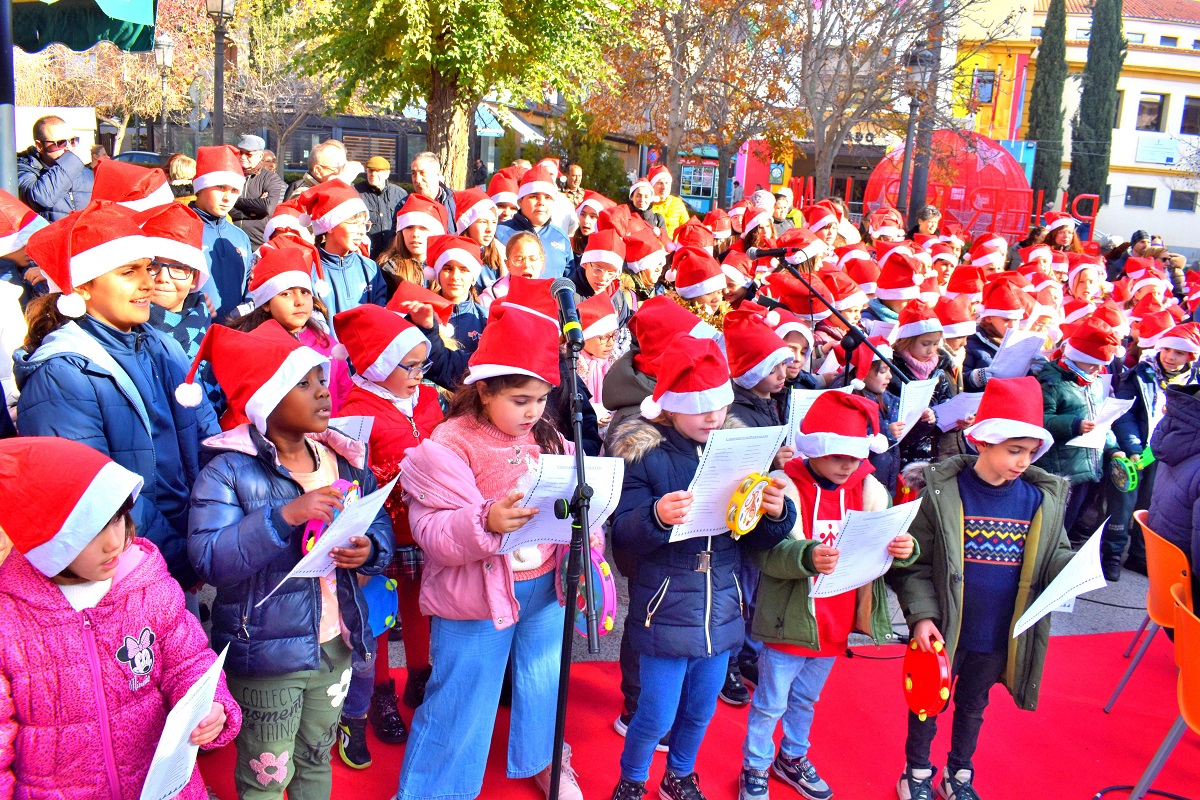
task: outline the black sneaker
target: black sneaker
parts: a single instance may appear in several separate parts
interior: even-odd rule
[[[735,706],[743,706],[749,704],[751,699],[749,691],[746,687],[736,666],[731,666],[728,671],[724,685],[719,694],[719,698],[726,703]]]
[[[645,793],[645,782],[636,782],[621,778],[612,795],[612,800],[642,800]]]
[[[751,689],[756,688],[759,682],[759,669],[757,660],[745,660],[739,662],[739,670],[742,681],[745,686]]]
[[[948,768],[943,777],[942,781],[938,787],[938,793],[947,800],[981,800],[972,785],[973,775],[973,770],[967,769],[958,770],[951,774]]]
[[[400,744],[407,740],[409,733],[407,726],[398,711],[394,680],[390,680],[386,683],[377,685],[371,698],[368,715],[368,719],[377,737],[383,742],[389,744]]]
[[[403,701],[405,705],[413,709],[418,708],[423,702],[425,696],[426,686],[431,674],[432,667],[428,666],[419,670],[409,671],[403,695]]]
[[[344,763],[351,768],[360,770],[368,768],[373,763],[367,746],[366,735],[367,720],[342,717],[339,722],[338,729],[338,752]]]
[[[937,769],[933,768],[915,769],[907,765],[897,785],[897,794],[900,800],[935,800],[933,780]]]
[[[1131,571],[1146,576],[1148,571],[1146,562],[1144,558],[1128,557],[1124,564],[1124,568]]]
[[[820,777],[815,768],[807,757],[791,758],[786,757],[780,751],[771,766],[772,770],[779,779],[791,786],[803,797],[807,800],[829,800],[833,795],[832,791],[827,783]]]
[[[768,775],[766,771],[743,768],[739,778],[739,789],[738,800],[769,800],[769,784]]]
[[[698,775],[694,772],[685,776],[676,776],[668,769],[665,773],[659,789],[659,796],[661,800],[706,800],[698,785]]]
[[[388,642],[402,642],[403,640],[401,624],[398,619],[395,624],[388,632]]]
[[[633,718],[633,714],[628,712],[624,712],[613,722],[613,728],[620,736],[625,737],[627,733],[628,727]],[[655,752],[669,752],[669,742],[670,732],[664,735],[655,748]]]

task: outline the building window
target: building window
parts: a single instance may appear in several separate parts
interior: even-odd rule
[[[1186,97],[1184,103],[1182,118],[1180,129],[1180,134],[1200,135],[1200,97]]]
[[[1043,27],[1039,26],[1033,26],[1031,29],[1031,38],[1041,38],[1043,35]]]
[[[996,77],[996,72],[993,70],[977,70],[974,71],[972,90],[972,98],[976,103],[983,104],[990,104],[994,101]]]
[[[1195,39],[1192,43],[1192,49],[1195,50],[1200,50],[1200,39]]]
[[[1178,37],[1174,36],[1160,36],[1160,46],[1173,48],[1178,47]]]
[[[1157,132],[1161,131],[1166,102],[1166,95],[1158,94],[1149,94],[1143,93],[1140,97],[1136,129],[1142,131],[1152,131]]]
[[[1198,192],[1193,192],[1172,190],[1170,193],[1168,209],[1174,211],[1182,211],[1192,213],[1196,211]]]
[[[1101,197],[1101,205],[1107,205],[1110,203],[1111,189],[1111,184],[1106,184],[1102,192]]]
[[[1112,127],[1115,129],[1119,129],[1123,105],[1124,92],[1120,90],[1115,91],[1116,96],[1116,100],[1113,124]]]
[[[1145,35],[1142,33],[1128,33],[1126,36],[1127,42],[1131,44],[1140,44],[1144,43]]]
[[[1088,41],[1090,38],[1090,28],[1082,28],[1078,29],[1077,28],[1076,37],[1077,40]]]
[[[1153,208],[1155,199],[1156,189],[1148,187],[1142,187],[1128,186],[1126,189],[1125,204],[1126,207],[1136,207]]]

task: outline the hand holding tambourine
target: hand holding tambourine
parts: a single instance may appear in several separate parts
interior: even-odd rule
[[[735,540],[753,530],[765,513],[774,519],[783,516],[786,501],[783,482],[760,473],[752,473],[739,484],[728,505],[727,522]]]

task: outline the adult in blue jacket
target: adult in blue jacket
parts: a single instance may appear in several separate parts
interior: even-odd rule
[[[85,207],[91,199],[93,180],[92,170],[88,168],[91,158],[89,149],[60,116],[47,116],[36,121],[33,127],[34,144],[17,157],[17,180],[20,199],[49,221],[55,221]]]
[[[552,279],[567,276],[574,264],[574,257],[570,239],[564,231],[552,224],[551,219],[554,208],[553,197],[546,192],[532,191],[518,197],[518,214],[497,226],[495,237],[504,246],[515,233],[523,231],[534,233],[542,243],[545,254],[544,270],[539,277]],[[529,186],[523,186],[521,190],[527,190]]]
[[[1193,597],[1200,597],[1200,582],[1196,575],[1196,568],[1200,563],[1200,439],[1197,435],[1200,425],[1200,385],[1193,384],[1185,386],[1171,386],[1167,391],[1168,398],[1164,417],[1151,436],[1150,446],[1160,464],[1150,505],[1148,522],[1151,529],[1180,548],[1188,555],[1193,579]]]
[[[198,215],[204,224],[202,241],[204,254],[209,266],[209,277],[200,290],[208,296],[216,310],[216,318],[218,322],[228,319],[242,302],[247,299],[253,252],[249,235],[229,220],[227,216],[240,195],[240,190],[229,186],[211,186],[197,191],[197,199],[189,205]]]

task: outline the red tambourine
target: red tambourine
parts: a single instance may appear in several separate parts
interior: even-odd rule
[[[918,643],[914,639],[907,650],[904,662],[904,695],[909,708],[923,721],[928,717],[937,715],[945,708],[950,696],[952,681],[951,664],[942,641],[934,642],[934,652],[930,653],[919,649]]]

